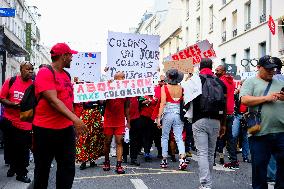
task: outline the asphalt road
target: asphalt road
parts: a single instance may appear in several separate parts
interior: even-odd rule
[[[76,167],[76,174],[73,186],[74,189],[92,189],[96,188],[103,189],[133,189],[137,188],[142,189],[196,189],[199,187],[198,166],[196,161],[196,156],[193,156],[188,168],[187,171],[178,171],[178,162],[174,163],[169,160],[169,167],[166,169],[161,169],[159,165],[161,160],[153,158],[153,161],[149,163],[144,161],[142,155],[140,158],[141,166],[137,167],[131,166],[128,164],[123,164],[126,168],[126,174],[122,175],[117,175],[114,171],[114,167],[112,167],[111,171],[105,172],[102,169],[102,162],[105,160],[102,158],[97,161],[99,167],[89,168],[83,170],[79,170],[79,163]],[[240,162],[240,170],[234,170],[226,169],[218,164],[214,167],[213,178],[213,189],[251,189],[251,167],[249,163]],[[51,170],[49,185],[49,189],[54,189],[55,187],[56,164]],[[111,158],[111,165],[115,166],[115,158]]]

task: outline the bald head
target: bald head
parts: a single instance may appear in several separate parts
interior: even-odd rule
[[[225,66],[221,65],[220,65],[216,68],[215,73],[217,77],[221,77],[226,74],[226,70]]]
[[[125,74],[122,72],[118,72],[114,75],[114,79],[117,80],[124,80],[125,78]]]
[[[32,64],[29,62],[22,62],[20,66],[20,70],[21,76],[24,81],[26,81],[32,78],[33,73],[34,69]]]

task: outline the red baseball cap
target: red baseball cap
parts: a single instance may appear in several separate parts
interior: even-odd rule
[[[66,54],[68,53],[72,54],[76,54],[79,52],[77,51],[71,50],[69,46],[65,43],[58,43],[56,44],[52,47],[50,52],[52,57],[55,56]]]

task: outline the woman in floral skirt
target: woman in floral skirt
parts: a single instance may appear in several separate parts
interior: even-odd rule
[[[96,165],[95,160],[96,160],[101,156],[103,155],[104,147],[104,138],[102,124],[102,116],[99,110],[99,105],[95,102],[87,102],[89,103],[84,103],[82,112],[80,117],[88,128],[88,133],[85,135],[80,136],[77,140],[76,145],[76,160],[77,162],[81,162],[80,169],[83,170],[87,168],[86,164],[89,160],[90,164],[90,167],[95,167]]]

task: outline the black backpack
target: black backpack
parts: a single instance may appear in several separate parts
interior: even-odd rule
[[[23,97],[20,104],[20,118],[22,121],[31,122],[32,122],[34,116],[35,108],[42,96],[40,95],[38,99],[36,98],[35,91],[35,87],[34,83],[26,89]],[[44,66],[47,67],[53,74],[55,80],[55,74],[53,68],[49,65]],[[68,76],[71,81],[71,77],[70,74],[66,71],[64,69],[64,71]]]
[[[215,76],[213,76],[200,74],[201,80],[202,78],[204,79],[204,83],[202,83],[202,94],[200,98],[200,111],[205,114],[210,115],[222,115],[225,113],[226,101],[223,87],[220,82],[222,82]]]

